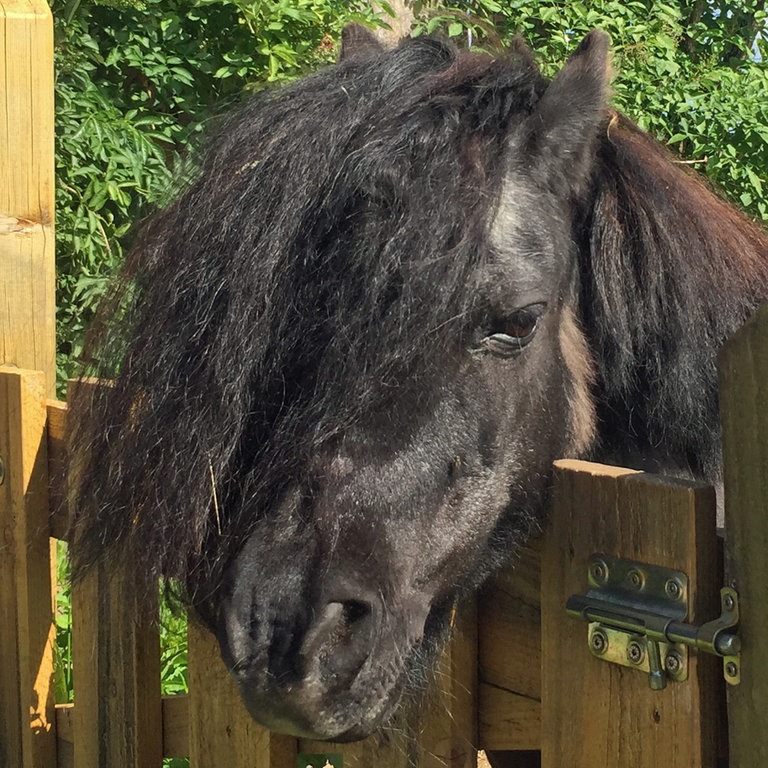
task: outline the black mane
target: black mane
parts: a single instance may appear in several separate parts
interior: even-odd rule
[[[594,452],[599,458],[646,468],[688,472],[716,483],[720,476],[720,435],[718,418],[716,356],[720,347],[768,295],[768,241],[760,229],[711,191],[699,175],[686,171],[665,148],[621,115],[611,117],[599,147],[587,218],[582,231],[582,320],[594,345],[600,373],[599,410],[602,437]]]

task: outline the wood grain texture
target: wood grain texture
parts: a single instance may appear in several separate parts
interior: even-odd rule
[[[539,749],[541,741],[540,704],[541,694],[541,634],[540,583],[541,565],[540,540],[524,546],[516,563],[495,576],[481,591],[478,602],[479,718],[479,747],[490,750],[524,750]]]
[[[498,751],[538,750],[541,746],[541,701],[514,693],[508,689],[496,687],[482,682],[479,688],[479,744],[485,750]]]
[[[53,31],[50,11],[45,0],[5,0],[0,6],[0,362],[26,369],[44,371],[45,393],[52,398],[55,388],[55,282],[54,259],[54,103],[53,80]]]
[[[0,366],[0,459],[3,465],[0,489],[0,653],[0,765],[22,768],[45,768],[55,764],[55,722],[53,692],[53,604],[48,523],[45,386],[42,374]]]
[[[586,647],[587,624],[567,618],[564,609],[566,598],[587,588],[587,560],[595,551],[680,570],[689,576],[690,621],[703,622],[719,615],[716,532],[716,506],[713,488],[695,483],[671,480],[600,465],[569,461],[556,464],[553,513],[545,537],[542,560],[542,765],[546,768],[578,768],[627,765],[633,767],[712,768],[717,760],[718,698],[723,696],[718,659],[692,653],[689,659],[689,679],[683,683],[669,683],[663,691],[651,691],[646,674],[593,658]]]
[[[188,696],[184,694],[162,697],[162,757],[167,758],[189,757],[189,725]],[[74,766],[74,734],[75,704],[69,703],[57,705],[55,709],[56,722],[57,760],[56,768],[70,768]]]
[[[740,685],[728,688],[730,751],[730,768],[746,768],[768,765],[768,550],[768,306],[764,306],[736,335],[722,352],[720,363],[720,396],[723,433],[726,547],[726,570],[728,579],[739,593],[741,622],[739,632],[743,642]]]
[[[65,402],[55,401],[47,401],[47,436],[49,504],[51,536],[58,539],[66,539],[68,523],[68,513],[65,496],[66,478],[66,450],[65,439],[67,406]]]
[[[72,658],[76,707],[72,714],[74,740],[74,761],[77,766],[108,768],[148,768],[159,765],[162,757],[162,721],[160,683],[160,650],[157,596],[151,602],[138,593],[128,570],[120,562],[100,562],[95,564],[77,581],[72,584],[71,595],[72,629]],[[71,385],[85,393],[97,386],[99,382],[76,382]]]
[[[119,571],[100,563],[92,567],[83,578],[72,585],[72,652],[76,706],[73,713],[74,761],[77,766],[99,766],[105,768],[148,768],[159,765],[162,757],[162,730],[160,684],[160,653],[157,608],[138,601],[131,582]]]

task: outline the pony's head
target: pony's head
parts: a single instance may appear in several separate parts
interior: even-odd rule
[[[94,371],[114,380],[73,405],[73,480],[78,512],[73,534],[76,573],[107,553],[119,553],[138,578],[171,578],[212,629],[253,717],[277,730],[336,740],[363,737],[390,717],[410,676],[437,643],[455,601],[497,568],[540,523],[555,457],[584,455],[594,443],[596,374],[605,379],[593,337],[608,348],[610,316],[587,341],[582,303],[588,295],[609,315],[610,298],[583,284],[586,230],[593,213],[599,150],[611,121],[605,102],[608,72],[606,35],[590,33],[551,83],[542,77],[521,44],[501,58],[463,52],[435,39],[415,39],[388,53],[358,29],[347,33],[342,62],[282,89],[260,94],[221,128],[191,188],[145,228],[105,317],[110,321],[95,346],[105,363]]]

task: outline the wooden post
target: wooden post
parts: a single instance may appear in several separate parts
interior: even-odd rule
[[[46,0],[5,0],[0,6],[0,365],[7,364],[0,375],[0,460],[2,464],[0,487],[0,755],[1,765],[39,768],[55,765],[55,720],[53,706],[53,612],[48,521],[46,448],[45,441],[45,397],[54,395],[55,381],[53,209],[54,205],[53,52],[52,18]]]
[[[52,18],[46,0],[5,0],[0,6],[0,363],[44,372],[46,394],[53,398],[55,390],[55,287],[53,217],[54,213],[54,115]]]
[[[553,513],[545,536],[542,559],[542,768],[578,768],[625,765],[634,768],[691,768],[713,768],[716,763],[719,703],[722,699],[722,663],[712,655],[689,653],[687,682],[669,682],[663,690],[651,690],[647,674],[592,657],[587,646],[587,623],[568,618],[563,607],[568,597],[586,590],[589,557],[597,552],[682,571],[687,575],[690,612],[687,620],[698,624],[719,616],[719,576],[717,572],[716,509],[714,490],[707,486],[582,462],[566,461],[556,463]]]
[[[54,632],[48,532],[47,460],[45,435],[46,411],[43,374],[0,366],[0,765],[22,768],[47,768],[56,764],[53,686],[53,652]]]
[[[768,305],[762,308],[736,335],[724,349],[720,361],[720,396],[723,431],[726,547],[726,575],[739,594],[741,620],[739,633],[742,638],[741,684],[729,687],[728,704],[730,747],[730,768],[746,768],[768,765],[768,729],[765,722],[768,709],[768,354]]]
[[[156,768],[162,764],[163,736],[160,685],[160,650],[157,611],[149,610],[144,601],[139,601],[130,580],[99,562],[83,578],[72,586],[72,649],[75,691],[75,705],[73,713],[74,761],[75,766],[104,766],[108,768]]]

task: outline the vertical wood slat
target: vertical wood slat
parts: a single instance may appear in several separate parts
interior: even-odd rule
[[[646,673],[605,662],[592,656],[586,646],[587,624],[567,618],[564,608],[566,598],[587,588],[587,562],[592,553],[600,552],[683,571],[688,575],[691,611],[687,620],[697,623],[719,616],[716,532],[716,506],[713,488],[584,462],[564,461],[556,464],[553,513],[545,536],[542,565],[542,768],[579,768],[602,765],[623,765],[640,768],[663,765],[667,768],[714,767],[717,753],[718,697],[723,697],[720,661],[702,654],[689,656],[689,679],[682,683],[669,683],[663,691],[651,691]]]
[[[422,729],[419,734],[419,768],[470,768],[477,764],[478,724],[477,700],[478,688],[477,669],[478,649],[477,618],[478,614],[476,600],[464,602],[456,611],[451,640],[438,665],[438,691],[434,701],[429,704],[425,712]]]
[[[160,686],[160,649],[156,610],[139,601],[130,581],[99,563],[72,587],[72,649],[75,705],[73,713],[74,765],[89,768],[102,765],[106,768],[156,768],[161,765],[163,744]]]
[[[730,768],[746,768],[768,765],[768,729],[765,722],[768,709],[768,545],[768,304],[741,329],[723,350],[720,361],[720,397],[723,431],[726,546],[726,576],[739,593],[741,619],[739,633],[742,638],[741,683],[728,689]]]
[[[156,768],[161,765],[163,746],[160,670],[160,650],[157,593],[150,603],[136,590],[135,582],[118,561],[96,564],[80,579],[72,584],[71,595],[72,632],[72,655],[75,705],[72,717],[74,740],[74,764],[86,768]],[[76,387],[85,396],[104,384],[93,382],[72,382],[70,392]],[[76,472],[78,467],[70,466],[70,472]]]
[[[55,719],[53,693],[53,601],[50,577],[51,564],[48,530],[47,471],[45,429],[45,395],[43,374],[0,366],[0,458],[3,464],[3,479],[0,485],[0,765],[24,768],[47,768],[55,764]]]
[[[191,768],[213,768],[219,766],[230,768],[293,768],[296,763],[297,746],[294,738],[271,733],[252,720],[241,701],[236,685],[220,657],[218,646],[213,635],[190,618],[188,635],[189,725],[189,755]]]
[[[0,6],[0,287],[0,362],[31,370],[43,370],[45,377],[45,391],[50,398],[55,389],[55,290],[53,218],[54,214],[54,135],[53,34],[51,14],[46,0],[4,0]]]
[[[478,648],[479,682],[478,702],[479,716],[479,746],[486,750],[539,750],[541,745],[541,540],[537,539],[524,545],[515,564],[498,573],[482,590],[479,596]]]
[[[381,732],[359,742],[336,744],[303,739],[299,741],[299,753],[314,754],[333,753],[342,755],[345,768],[364,768],[383,766],[388,768],[474,768],[477,764],[477,607],[474,601],[469,601],[456,611],[452,636],[439,661],[433,690],[412,708],[406,707],[395,719],[392,725]]]

